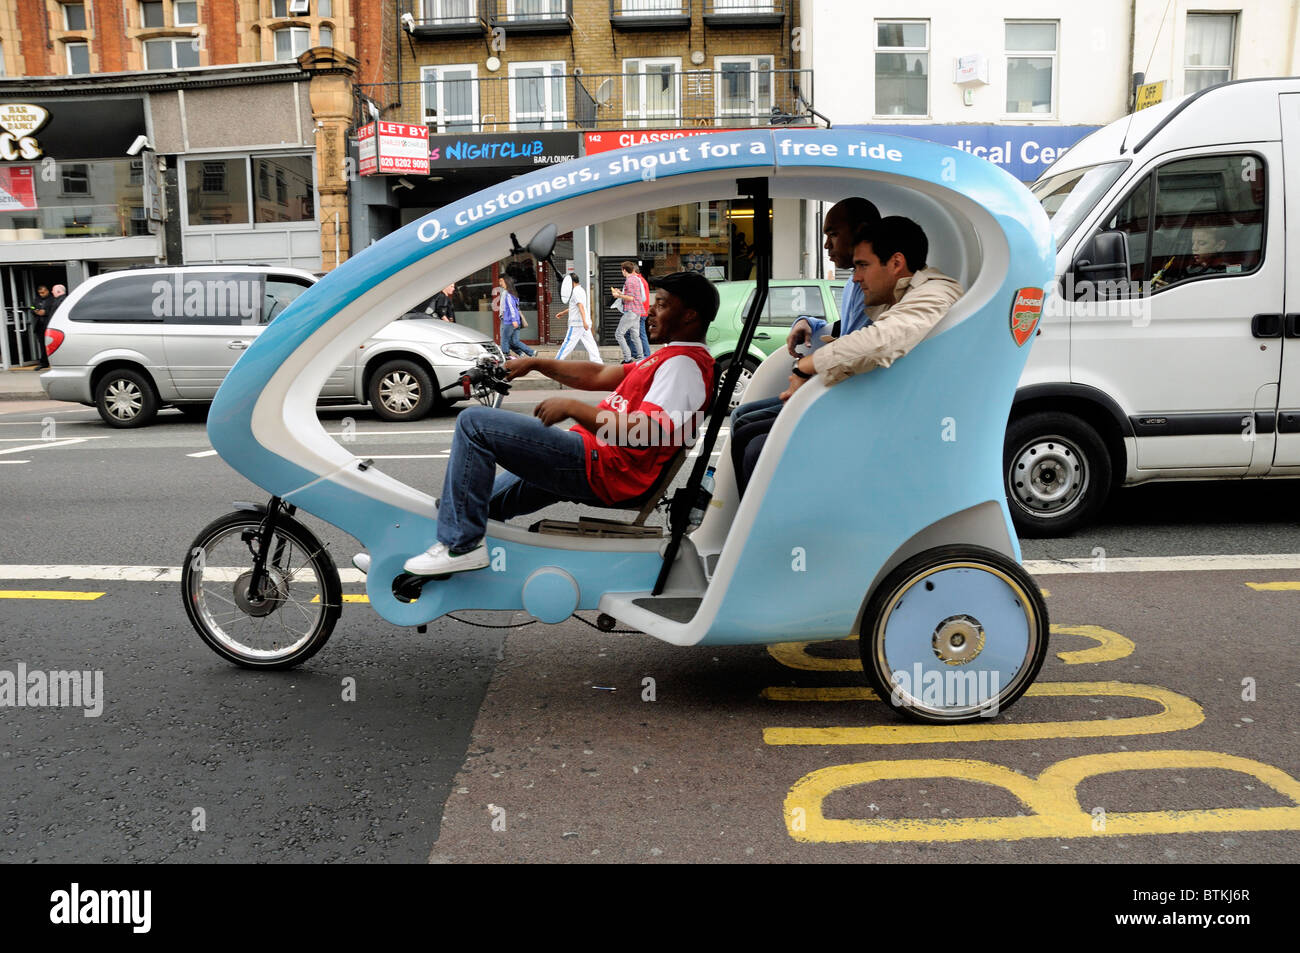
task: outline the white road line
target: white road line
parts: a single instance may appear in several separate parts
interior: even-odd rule
[[[388,436],[412,434],[416,435],[439,434],[453,434],[455,429],[445,430],[403,430],[381,431],[355,431],[349,434],[344,432],[326,432],[332,437],[342,437],[346,436],[352,438],[366,436]]]
[[[410,454],[402,455],[398,454],[388,455],[384,455],[370,454],[366,455],[368,459],[380,460],[389,459],[449,459],[449,451],[447,452],[432,454]]]
[[[0,438],[0,442],[18,442],[29,441],[35,438],[29,436],[18,438]],[[97,436],[86,436],[75,438],[81,440],[108,439],[108,435],[101,435]],[[51,438],[48,442],[53,442],[57,439],[74,439],[72,438]],[[32,426],[39,426],[39,424],[32,424]]]
[[[1108,557],[1101,559],[1090,557],[1063,559],[1025,561],[1024,566],[1032,575],[1083,573],[1198,571],[1285,570],[1300,569],[1300,554],[1212,555],[1145,557]]]
[[[32,462],[29,460],[0,460],[0,465],[5,464],[25,464]]]
[[[180,582],[182,569],[178,566],[71,565],[0,565],[0,579],[11,580],[79,580],[145,582]],[[233,581],[252,567],[208,567],[203,571],[209,581]],[[364,582],[364,575],[355,569],[339,569],[341,582]]]
[[[188,457],[195,458],[199,458],[217,455],[217,451],[213,450],[208,450],[206,451],[196,452],[187,454]]]
[[[71,445],[83,442],[89,438],[69,438],[67,439],[41,442],[18,447],[0,450],[0,454],[11,454],[30,450],[51,448]]]

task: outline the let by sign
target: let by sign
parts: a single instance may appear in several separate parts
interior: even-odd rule
[[[429,171],[429,131],[427,126],[379,121],[362,126],[358,131],[359,173],[363,175],[384,174],[418,174],[427,175]]]

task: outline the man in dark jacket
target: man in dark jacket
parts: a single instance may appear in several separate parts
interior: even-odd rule
[[[49,364],[45,349],[44,335],[50,319],[59,303],[51,296],[48,286],[42,285],[36,289],[36,299],[31,308],[35,332],[36,348],[36,355],[39,368],[49,368]]]

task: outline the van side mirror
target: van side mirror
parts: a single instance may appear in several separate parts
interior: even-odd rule
[[[1081,247],[1072,265],[1075,281],[1075,300],[1087,297],[1098,299],[1126,294],[1130,275],[1127,234],[1117,230],[1100,231]]]

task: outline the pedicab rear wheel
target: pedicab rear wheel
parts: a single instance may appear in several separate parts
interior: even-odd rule
[[[998,552],[983,547],[956,545],[935,548],[914,556],[893,570],[871,595],[861,623],[860,648],[864,672],[880,698],[911,719],[938,724],[955,724],[992,717],[1015,702],[1035,679],[1047,654],[1049,625],[1047,610],[1037,583],[1022,566]]]

